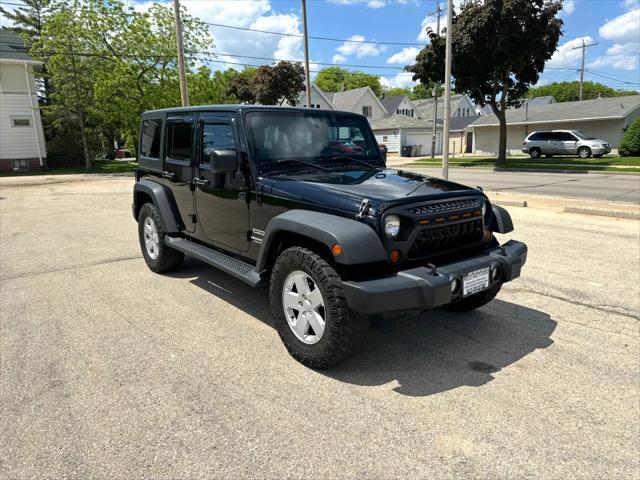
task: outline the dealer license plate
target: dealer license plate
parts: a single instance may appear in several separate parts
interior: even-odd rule
[[[489,266],[475,271],[470,272],[463,277],[463,296],[467,296],[486,289],[489,287]]]

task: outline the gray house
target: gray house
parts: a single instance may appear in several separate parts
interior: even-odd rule
[[[0,171],[4,172],[18,170],[37,170],[42,168],[44,159],[46,157],[45,142],[38,104],[34,74],[34,70],[40,66],[40,62],[33,60],[28,54],[22,38],[11,31],[4,29],[0,29]]]
[[[507,149],[509,154],[521,153],[522,143],[525,137],[533,131],[555,129],[572,129],[581,130],[591,136],[607,140],[614,150],[618,148],[625,130],[640,114],[640,95],[631,96],[595,99],[591,100],[537,105],[530,105],[526,108],[509,109],[506,114],[507,126]],[[493,155],[498,152],[499,132],[499,123],[496,116],[492,114],[477,119],[467,128],[474,133],[475,153]]]

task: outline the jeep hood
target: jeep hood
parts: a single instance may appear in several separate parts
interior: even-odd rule
[[[387,169],[383,170],[359,171],[334,171],[330,172],[298,173],[262,178],[261,182],[265,189],[265,193],[327,208],[357,213],[363,199],[368,199],[371,206],[379,211],[394,205],[465,195],[483,195],[479,190],[437,178],[399,170]]]

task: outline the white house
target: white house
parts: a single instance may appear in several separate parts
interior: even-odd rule
[[[0,171],[29,170],[40,170],[43,166],[46,155],[45,142],[38,103],[34,74],[34,69],[39,67],[40,63],[32,59],[26,52],[27,50],[21,37],[7,29],[0,29]]]
[[[371,121],[373,119],[381,118],[387,115],[387,112],[380,100],[375,94],[369,86],[359,88],[326,94],[330,99],[336,110],[347,111],[364,115]]]
[[[397,114],[398,115],[402,115],[410,117],[416,117],[416,107],[407,95],[398,95],[396,96],[385,97],[380,101],[389,115]]]
[[[613,149],[617,149],[623,137],[625,129],[640,115],[640,95],[629,96],[537,105],[526,108],[508,109],[506,113],[507,129],[507,149],[509,154],[521,154],[523,140],[531,133],[538,130],[563,129],[572,129],[581,130],[588,135],[605,140],[611,145]],[[469,128],[475,135],[475,153],[493,155],[498,152],[499,142],[499,123],[497,117],[492,114],[477,119]]]
[[[328,97],[327,94],[314,84],[311,84],[311,108],[324,109],[334,110],[335,108]],[[306,89],[299,95],[298,99],[297,106],[307,107],[307,102]]]

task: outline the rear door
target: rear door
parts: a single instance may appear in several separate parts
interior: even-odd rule
[[[194,116],[189,114],[168,116],[165,122],[164,141],[164,156],[162,176],[164,184],[168,186],[173,193],[182,221],[187,231],[193,232],[195,228],[195,213],[191,183],[193,176],[194,126]]]
[[[564,151],[564,144],[562,138],[562,132],[548,132],[548,148],[546,149],[543,148],[543,153],[548,154],[562,154]]]
[[[247,179],[243,171],[241,157],[242,150],[237,123],[237,116],[233,113],[201,113],[198,119],[198,162],[194,190],[199,232],[203,239],[237,253],[244,253],[250,248],[249,233],[249,208],[247,192]],[[238,154],[238,168],[236,172],[218,173],[212,171],[210,157],[212,150],[235,150]]]

